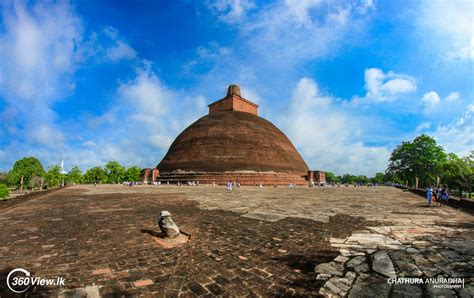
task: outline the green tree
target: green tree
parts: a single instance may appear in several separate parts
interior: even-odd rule
[[[325,176],[326,182],[331,183],[336,182],[335,179],[336,181],[336,176],[331,172],[325,172]]]
[[[37,158],[33,157],[27,157],[16,161],[13,167],[9,172],[7,176],[7,181],[9,185],[14,186],[20,186],[21,177],[23,177],[23,181],[24,185],[28,185],[31,178],[36,176],[43,177],[45,176],[45,172],[41,163]]]
[[[64,175],[61,174],[61,167],[58,165],[54,165],[49,168],[47,173],[46,174],[46,180],[48,184],[49,188],[50,187],[58,186],[59,187],[62,182],[63,178],[64,180]]]
[[[8,197],[9,195],[9,191],[7,186],[3,184],[0,184],[0,200]]]
[[[344,174],[341,179],[341,183],[348,184],[354,184],[352,183],[356,182],[356,176],[349,174]]]
[[[471,194],[473,190],[474,174],[474,150],[472,151],[470,151],[470,155],[466,157],[463,158],[463,160],[469,169],[468,184],[468,198],[471,198]]]
[[[470,165],[471,162],[470,157],[460,158],[454,153],[449,153],[447,160],[443,166],[442,184],[447,184],[451,188],[458,189],[461,196],[464,189],[469,192],[469,198],[470,196],[471,187],[472,181],[472,168]]]
[[[355,182],[360,183],[361,183],[365,184],[370,182],[370,180],[367,176],[363,175],[359,175],[355,177]]]
[[[125,180],[127,181],[131,181],[136,182],[140,180],[140,178],[141,168],[137,166],[133,166],[129,168],[128,168],[125,173]]]
[[[378,172],[380,173],[376,173],[374,177],[371,180],[373,183],[382,184],[386,181],[385,179],[385,175],[386,174]]]
[[[35,189],[39,189],[43,186],[44,180],[44,178],[43,177],[35,176],[30,179],[29,184],[30,188]]]
[[[7,180],[8,172],[2,171],[0,173],[0,184],[6,184],[7,182]]]
[[[110,183],[121,183],[123,180],[125,176],[125,168],[119,163],[115,161],[110,161],[105,165],[104,169],[106,173],[107,177],[107,182]]]
[[[434,184],[436,177],[440,175],[444,164],[446,161],[446,154],[441,146],[437,145],[434,139],[424,134],[422,134],[414,139],[412,142],[404,142],[392,151],[389,165],[386,171],[386,174],[393,176],[403,181],[407,180],[414,183],[415,178],[419,178],[420,186],[426,186],[430,184]]]
[[[107,177],[105,170],[101,167],[94,167],[90,169],[89,169],[83,177],[84,182],[91,183],[97,182],[106,181]]]
[[[67,174],[67,179],[69,183],[80,183],[82,180],[82,171],[76,166],[74,166]]]

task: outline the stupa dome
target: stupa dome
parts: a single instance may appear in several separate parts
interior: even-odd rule
[[[209,114],[199,119],[184,130],[174,141],[163,159],[157,166],[162,179],[170,178],[180,180],[193,179],[200,180],[204,183],[217,180],[221,182],[226,179],[248,181],[248,184],[262,183],[262,178],[265,183],[275,182],[286,183],[297,180],[303,184],[308,171],[308,166],[285,134],[269,121],[258,116],[258,106],[240,96],[240,88],[235,85],[230,85],[226,97],[209,105]]]

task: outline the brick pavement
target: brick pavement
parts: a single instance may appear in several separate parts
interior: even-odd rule
[[[417,196],[392,188],[306,189],[244,188],[229,192],[222,187],[149,187],[103,186],[76,186],[28,202],[0,214],[0,294],[9,295],[4,280],[11,268],[23,267],[36,276],[62,276],[66,278],[65,288],[51,287],[30,287],[29,292],[50,296],[85,295],[127,295],[146,294],[162,296],[214,296],[218,295],[249,296],[294,295],[358,296],[374,292],[383,295],[402,295],[410,292],[416,295],[443,294],[471,295],[473,290],[474,240],[472,231],[473,217],[448,207],[426,209]],[[169,210],[180,229],[191,235],[190,242],[178,248],[162,249],[154,243],[152,236],[158,229],[156,221],[161,210]],[[392,286],[386,283],[389,276],[452,277],[466,277],[466,287],[462,290],[435,289],[429,286]]]

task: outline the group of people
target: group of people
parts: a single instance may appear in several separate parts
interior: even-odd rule
[[[430,206],[432,202],[434,202],[439,206],[442,204],[447,204],[449,197],[448,187],[446,186],[441,186],[434,189],[430,186],[427,189],[426,193],[427,197],[427,204],[428,208]]]
[[[240,181],[234,182],[230,180],[228,180],[227,183],[227,190],[232,190],[234,186],[235,187],[240,188],[241,184],[240,185]]]

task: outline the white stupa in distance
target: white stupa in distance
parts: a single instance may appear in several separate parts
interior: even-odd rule
[[[61,167],[60,173],[63,174],[67,174],[67,173],[64,169],[64,162],[62,159],[61,164],[60,169]]]

